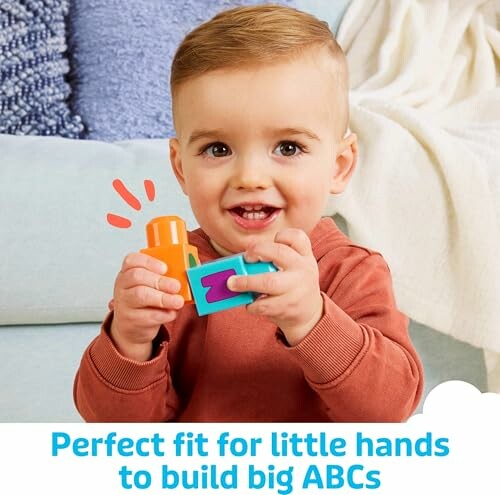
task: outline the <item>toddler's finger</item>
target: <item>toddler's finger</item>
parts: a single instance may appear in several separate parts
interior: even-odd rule
[[[260,295],[255,301],[247,306],[247,311],[251,314],[270,317],[275,317],[281,314],[284,306],[282,300],[284,295],[278,296]]]
[[[136,252],[127,255],[123,261],[121,271],[124,272],[131,269],[136,268],[144,268],[159,274],[162,275],[166,273],[168,267],[164,262],[157,259],[144,253]]]
[[[169,294],[153,288],[145,286],[137,286],[125,291],[125,296],[128,306],[132,308],[138,309],[150,307],[151,308],[172,309],[179,310],[184,304],[184,299],[179,294]]]
[[[180,290],[181,286],[180,282],[178,280],[160,275],[144,268],[132,268],[123,273],[121,281],[121,286],[125,289],[129,289],[138,286],[148,286],[164,292],[176,293]]]
[[[269,273],[246,276],[230,276],[227,281],[227,286],[229,290],[237,292],[256,292],[261,294],[274,295],[280,295],[288,290],[287,277],[285,272],[272,272],[274,273]]]
[[[170,293],[175,294],[179,292],[181,288],[180,282],[176,279],[168,277],[160,276],[155,279],[155,288],[161,291]]]
[[[304,256],[310,255],[312,251],[310,239],[304,231],[300,229],[292,228],[287,228],[275,234],[275,242],[286,245],[301,255]]]
[[[177,310],[181,309],[184,305],[184,299],[182,296],[175,294],[170,294],[158,291],[156,291],[160,296],[160,302],[158,306],[165,309],[169,309]]]
[[[250,246],[245,252],[245,258],[247,262],[270,261],[274,263],[277,268],[288,269],[294,266],[297,261],[297,252],[287,245],[285,244],[269,241],[263,241]]]
[[[168,323],[174,320],[177,316],[177,310],[169,310],[151,309],[147,309],[145,314],[141,318],[142,321],[151,321],[160,324]]]

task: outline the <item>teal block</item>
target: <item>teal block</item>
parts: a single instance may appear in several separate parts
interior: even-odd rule
[[[247,263],[241,254],[221,258],[186,270],[198,314],[201,316],[243,305],[252,303],[259,294],[248,292],[235,292],[227,289],[227,279],[233,275],[251,275],[276,271],[276,267],[270,262]]]
[[[271,262],[256,262],[252,263],[246,262],[243,257],[244,266],[248,275],[260,274],[270,272],[276,272],[277,270],[276,266]]]

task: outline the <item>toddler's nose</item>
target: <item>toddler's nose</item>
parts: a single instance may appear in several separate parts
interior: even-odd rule
[[[240,158],[235,164],[234,170],[231,181],[231,186],[236,189],[266,189],[272,186],[272,178],[270,173],[270,169],[264,158],[260,157],[249,157],[245,158]]]

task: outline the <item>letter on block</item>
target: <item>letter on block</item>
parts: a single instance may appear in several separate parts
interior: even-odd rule
[[[199,316],[205,315],[243,305],[252,303],[258,295],[250,292],[236,292],[232,291],[227,288],[227,279],[233,275],[249,275],[261,273],[277,271],[276,267],[271,262],[265,262],[249,263],[245,261],[243,255],[239,254],[222,258],[188,269],[187,274],[189,280]]]

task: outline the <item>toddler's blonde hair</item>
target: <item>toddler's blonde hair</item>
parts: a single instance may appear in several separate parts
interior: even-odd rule
[[[187,35],[178,48],[172,62],[170,83],[173,105],[177,89],[185,82],[210,71],[221,69],[240,69],[254,65],[263,65],[291,60],[304,55],[305,51],[325,47],[332,58],[334,70],[332,72],[336,92],[335,111],[339,118],[344,132],[348,123],[348,100],[347,65],[344,54],[326,22],[319,20],[314,16],[296,9],[274,4],[266,4],[254,6],[238,7],[221,12],[210,20],[201,24]]]

